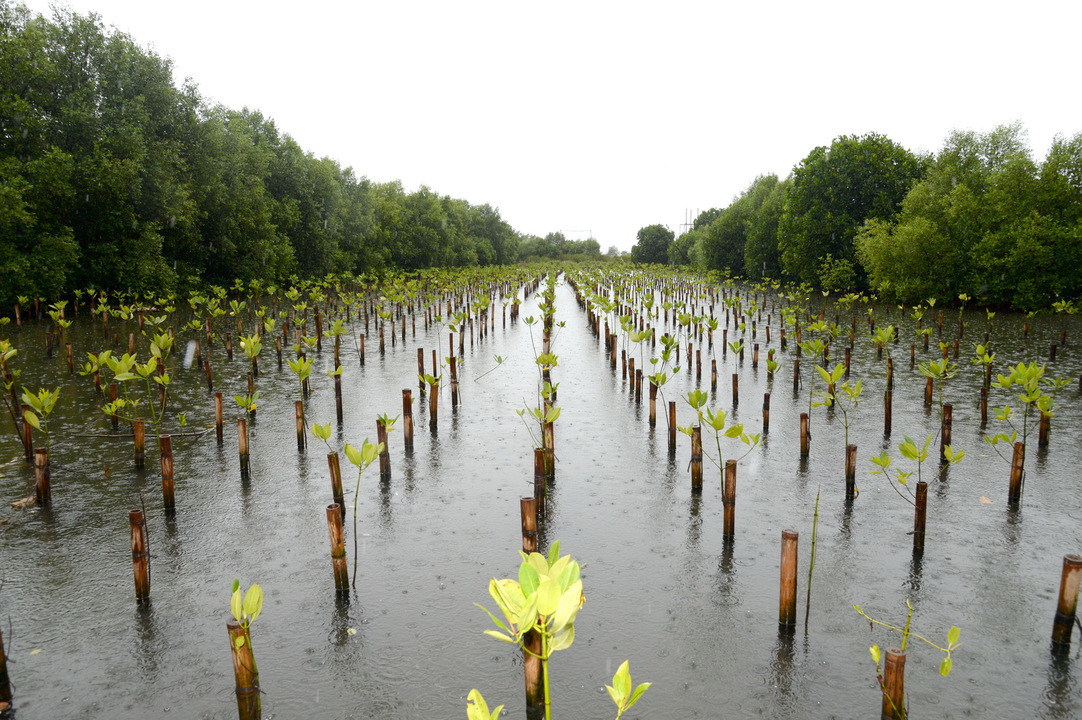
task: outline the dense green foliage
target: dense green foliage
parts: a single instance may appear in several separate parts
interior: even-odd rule
[[[669,261],[669,251],[674,241],[674,233],[662,225],[656,224],[639,229],[637,236],[637,241],[631,252],[632,260],[639,263],[665,263]]]
[[[911,303],[933,298],[950,302],[963,295],[988,305],[1034,310],[1082,295],[1082,134],[1056,139],[1043,164],[1032,160],[1021,125],[1001,126],[986,134],[953,132],[935,157],[919,157],[879,135],[837,138],[830,146],[815,148],[783,182],[771,175],[758,178],[728,206],[703,213],[692,229],[674,241],[669,261],[756,279],[768,277],[799,282],[832,291],[870,290],[887,299]]]
[[[55,298],[74,290],[91,288],[162,292],[207,283],[227,285],[235,279],[272,281],[393,268],[502,264],[518,261],[520,237],[493,207],[439,195],[426,187],[407,193],[399,182],[374,183],[330,159],[313,157],[259,112],[207,105],[193,84],[175,87],[170,61],[136,45],[129,36],[105,29],[98,18],[60,9],[48,20],[6,0],[0,0],[0,303],[7,307],[18,296]],[[600,255],[596,241],[583,241],[577,252]]]

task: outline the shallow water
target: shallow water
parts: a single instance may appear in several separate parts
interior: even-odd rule
[[[267,595],[262,614],[251,627],[267,718],[464,718],[465,695],[475,686],[513,717],[524,716],[519,651],[485,636],[488,578],[515,576],[520,543],[518,498],[532,491],[532,442],[515,410],[535,401],[535,374],[529,326],[498,321],[490,336],[466,343],[461,406],[453,411],[445,389],[436,433],[428,430],[427,405],[416,397],[416,348],[447,350],[446,330],[421,327],[380,356],[369,336],[365,365],[344,348],[345,421],[333,442],[375,440],[376,414],[401,412],[401,388],[414,388],[417,433],[413,453],[402,450],[401,423],[391,436],[392,480],[382,483],[374,466],[360,481],[357,591],[347,603],[335,599],[325,517],[330,491],[325,448],[315,437],[298,453],[294,433],[295,375],[275,367],[273,348],[263,350],[250,480],[240,480],[233,407],[221,447],[211,434],[176,438],[177,512],[164,514],[155,457],[136,472],[128,439],[76,436],[110,434],[87,377],[69,377],[61,352],[47,362],[41,340],[45,320],[4,328],[20,349],[21,385],[64,385],[53,433],[53,509],[14,511],[6,503],[33,493],[33,474],[6,420],[0,442],[0,545],[0,611],[19,720],[54,718],[236,717],[226,625],[231,580],[261,583]],[[715,342],[720,377],[714,404],[759,433],[763,392],[772,390],[771,427],[763,443],[740,460],[735,543],[724,546],[719,473],[707,463],[701,498],[690,493],[688,437],[679,434],[676,456],[669,456],[663,411],[653,431],[647,425],[647,401],[637,405],[563,283],[557,291],[559,405],[564,408],[556,427],[558,465],[544,535],[582,563],[586,604],[579,615],[575,644],[550,663],[555,716],[605,719],[615,714],[602,687],[626,658],[636,681],[654,685],[626,717],[864,718],[879,712],[879,694],[868,646],[895,647],[898,634],[870,625],[851,608],[855,603],[880,620],[903,623],[907,598],[914,604],[914,630],[942,644],[951,624],[963,629],[950,678],[937,674],[942,653],[911,639],[906,681],[912,717],[1072,718],[1082,715],[1080,634],[1066,659],[1052,659],[1049,642],[1063,554],[1082,552],[1082,496],[1079,491],[1082,351],[1062,347],[1048,374],[1076,379],[1061,396],[1049,448],[1031,452],[1022,506],[1012,511],[1005,503],[1009,468],[981,439],[977,401],[980,378],[965,357],[985,325],[983,314],[970,316],[959,376],[947,386],[946,399],[954,404],[954,439],[969,455],[930,489],[927,549],[919,561],[911,553],[912,510],[880,476],[866,475],[870,456],[936,430],[937,415],[923,406],[923,377],[907,362],[912,323],[894,310],[904,338],[895,348],[894,435],[885,440],[882,425],[883,370],[869,342],[856,343],[852,378],[865,377],[864,400],[849,433],[859,449],[858,499],[844,502],[842,415],[814,408],[810,458],[798,458],[798,414],[807,409],[811,367],[803,369],[804,388],[793,392],[790,354],[771,383],[765,369],[765,322],[760,322],[761,366],[752,369],[750,343],[743,365]],[[1061,321],[1036,317],[1028,339],[1020,338],[1021,317],[1000,315],[994,334],[1000,371],[1007,360],[1045,359]],[[778,633],[779,534],[787,527],[800,532],[799,622],[795,634]],[[147,506],[152,558],[152,602],[144,609],[134,603],[127,511]],[[174,371],[173,406],[188,411],[188,431],[213,423],[213,403],[200,370],[179,368]],[[313,372],[308,421],[334,422],[333,385],[323,373],[332,356],[326,346]],[[216,391],[246,392],[244,354],[227,363],[220,343],[211,349]],[[814,502],[822,490],[809,623],[803,621]],[[71,332],[78,354],[105,347],[82,320]],[[697,386],[693,374],[681,371],[664,389],[670,401]],[[349,505],[356,471],[342,458]],[[730,376],[740,375],[740,403],[733,409]],[[681,401],[678,425],[691,423],[691,410]],[[537,315],[533,296],[523,304],[522,316]],[[347,517],[347,547],[352,573],[353,537]],[[495,354],[508,360],[487,376]]]

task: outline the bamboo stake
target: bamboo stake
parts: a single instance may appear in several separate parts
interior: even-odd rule
[[[846,501],[850,502],[855,498],[856,492],[855,480],[856,474],[857,448],[855,444],[846,444],[845,461],[845,485]]]
[[[808,413],[800,413],[800,453],[801,457],[807,457],[809,453],[810,436],[809,421],[809,417]]]
[[[239,623],[230,620],[227,624],[235,676],[235,691],[239,716],[239,720],[261,720],[261,703],[258,672],[255,663],[249,635]]]
[[[668,404],[668,448],[670,453],[675,453],[676,449],[676,435],[677,431],[676,418],[676,402],[671,400]]]
[[[299,400],[295,402],[295,421],[298,451],[303,451],[306,446],[305,423],[303,401]]]
[[[726,460],[724,475],[723,500],[723,537],[725,541],[732,542],[735,537],[735,517],[737,466],[735,459]]]
[[[538,548],[537,535],[537,499],[534,497],[522,497],[520,500],[520,506],[522,541],[522,551],[528,553],[537,552]]]
[[[245,479],[249,476],[250,470],[249,441],[247,419],[242,417],[237,420],[238,428],[237,432],[238,438],[239,463],[241,478]]]
[[[150,579],[149,558],[146,523],[143,510],[134,510],[129,512],[129,517],[134,578],[136,590],[136,599],[138,604],[145,604],[149,602],[150,590]]]
[[[1070,644],[1072,628],[1076,621],[1076,614],[1080,583],[1082,576],[1082,557],[1075,554],[1064,555],[1060,589],[1052,636],[1053,649],[1066,648]]]
[[[414,422],[412,408],[412,391],[409,389],[402,390],[404,448],[408,452],[412,452],[414,445]]]
[[[920,481],[917,485],[915,500],[915,514],[913,540],[914,552],[919,555],[923,553],[925,547],[927,500],[928,483],[924,481]]]
[[[336,593],[339,596],[347,596],[349,592],[348,566],[344,541],[343,522],[344,506],[336,502],[327,506],[326,513],[330,543],[332,563]]]
[[[762,431],[764,435],[768,433],[770,421],[770,405],[771,393],[768,392],[764,393],[762,411]]]
[[[167,512],[175,509],[175,497],[174,466],[170,435],[163,435],[159,437],[160,459],[164,507]]]
[[[1023,486],[1024,470],[1025,447],[1022,442],[1016,442],[1013,448],[1008,499],[1009,505],[1017,505],[1020,501]]]
[[[36,499],[39,506],[46,507],[51,506],[51,493],[49,460],[47,448],[39,448],[34,450],[34,460],[33,464],[36,483]]]
[[[691,458],[691,486],[693,494],[702,492],[702,461],[701,428],[698,424],[692,427]]]
[[[216,437],[218,444],[222,443],[224,438],[223,417],[223,396],[221,392],[215,393],[215,427]]]
[[[884,720],[905,720],[904,672],[906,653],[898,649],[893,648],[886,651],[882,687],[882,708],[881,715]]]
[[[134,452],[134,463],[136,468],[143,468],[145,461],[145,421],[142,417],[134,419],[133,424]]]
[[[791,629],[795,627],[796,621],[797,581],[798,533],[791,530],[782,530],[779,607],[779,626],[783,629]]]

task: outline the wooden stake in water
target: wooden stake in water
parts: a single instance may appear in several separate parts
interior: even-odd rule
[[[537,535],[537,499],[534,497],[521,497],[520,502],[521,530],[522,534],[522,551],[528,553],[537,552],[538,548]]]
[[[856,492],[855,482],[857,454],[857,446],[853,444],[846,445],[845,462],[845,485],[846,501],[850,502],[855,498]]]
[[[732,542],[735,537],[735,516],[736,494],[737,464],[735,460],[731,459],[725,462],[723,496],[723,539],[727,542]]]
[[[940,437],[940,462],[945,463],[949,462],[946,454],[946,448],[952,444],[953,407],[949,403],[943,405],[943,412]]]
[[[235,691],[239,716],[239,720],[261,720],[261,704],[258,675],[251,646],[250,638],[241,625],[234,621],[228,621],[227,625],[235,675]]]
[[[143,418],[135,418],[133,422],[134,456],[134,463],[136,468],[143,468],[145,461],[145,422]]]
[[[702,491],[702,461],[701,428],[698,424],[692,427],[691,456],[690,466],[691,472],[691,487],[693,493],[698,493]]]
[[[1013,447],[1008,498],[1009,505],[1017,505],[1020,501],[1023,486],[1024,470],[1025,447],[1022,442],[1016,442]]]
[[[247,418],[242,417],[238,419],[238,441],[239,461],[240,473],[243,480],[249,476],[250,468],[249,443]]]
[[[1069,647],[1073,627],[1076,621],[1076,614],[1082,571],[1082,557],[1075,554],[1064,555],[1060,589],[1052,637],[1053,650]]]
[[[342,483],[339,455],[336,451],[330,451],[327,455],[332,491],[332,496],[334,503],[338,505],[344,518],[345,512],[345,507]]]
[[[131,542],[134,578],[136,590],[136,599],[138,604],[144,604],[149,602],[150,590],[150,580],[149,557],[146,525],[143,510],[134,510],[129,512],[129,520],[131,532]]]
[[[216,437],[218,444],[222,443],[224,438],[223,417],[223,394],[219,392],[215,394],[215,425]]]
[[[893,648],[886,651],[882,685],[882,704],[881,717],[885,720],[905,720],[904,673],[906,653],[898,649]]]
[[[808,413],[800,413],[800,453],[801,457],[806,457],[809,453],[810,438],[809,417]]]
[[[670,453],[675,453],[676,449],[676,436],[677,430],[676,419],[676,402],[671,400],[668,404],[668,448]]]
[[[0,628],[0,711],[5,710],[4,705],[10,706],[13,701],[13,697],[7,665],[6,652],[4,648],[3,639],[2,628]]]
[[[383,449],[379,455],[380,478],[385,481],[390,479],[391,475],[388,433],[387,429],[381,420],[377,419],[377,442],[382,444]]]
[[[404,449],[408,452],[412,452],[414,445],[414,422],[412,410],[412,390],[403,388],[402,392]]]
[[[783,530],[781,544],[780,586],[779,603],[779,626],[783,629],[793,629],[796,624],[797,568],[799,534],[791,530]]]
[[[925,545],[925,538],[928,484],[924,481],[920,481],[917,485],[915,499],[915,513],[913,539],[913,543],[914,553],[919,555],[923,553]]]
[[[762,410],[762,431],[764,435],[768,433],[770,421],[770,405],[771,393],[768,392],[764,394]]]
[[[48,448],[39,448],[34,451],[34,463],[33,463],[36,485],[36,499],[39,506],[46,507],[51,506],[51,484],[48,452]]]
[[[175,509],[175,500],[174,467],[170,435],[162,435],[159,439],[163,497],[165,511],[171,511]]]
[[[305,422],[303,401],[299,400],[295,402],[295,422],[298,450],[303,451],[306,446]]]
[[[346,596],[349,592],[348,566],[344,541],[343,522],[344,507],[337,502],[327,506],[326,513],[330,542],[332,565],[336,592],[337,596]]]

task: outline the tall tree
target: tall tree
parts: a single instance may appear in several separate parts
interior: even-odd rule
[[[633,261],[640,263],[667,263],[669,247],[674,240],[675,234],[665,226],[658,224],[642,227],[637,234],[637,240],[631,251]]]

